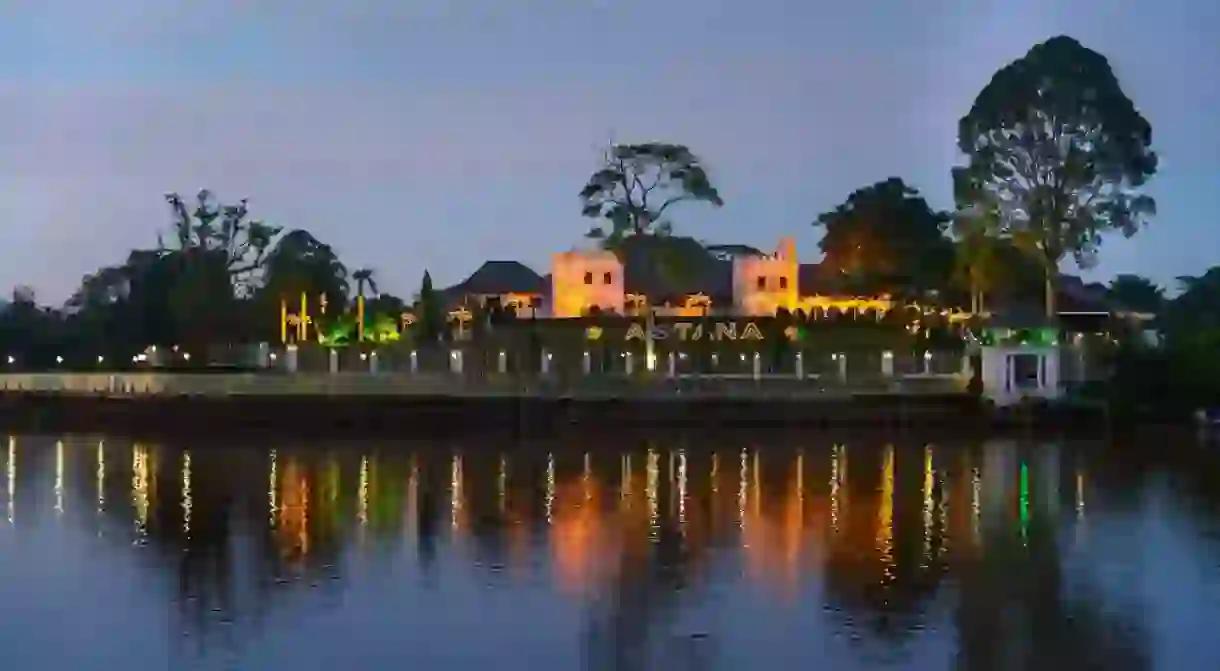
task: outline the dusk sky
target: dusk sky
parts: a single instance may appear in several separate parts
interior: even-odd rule
[[[1135,241],[1107,240],[1096,277],[1136,271],[1165,282],[1220,262],[1220,1],[1127,2],[1092,0],[859,0],[849,3],[784,0],[448,0],[197,0],[8,0],[0,5],[0,288],[30,283],[42,302],[61,303],[84,274],[122,260],[132,247],[151,247],[170,219],[162,193],[210,187],[226,202],[248,196],[254,215],[288,228],[305,228],[335,247],[349,267],[373,267],[384,291],[412,296],[426,267],[440,286],[458,282],[487,259],[517,259],[545,274],[551,253],[580,244],[587,227],[576,196],[609,139],[686,143],[707,162],[727,204],[720,211],[694,204],[673,212],[676,230],[713,243],[746,243],[769,250],[781,235],[795,235],[803,260],[818,260],[813,219],[861,186],[897,175],[923,190],[935,206],[948,207],[957,122],[995,70],[1055,34],[1068,34],[1109,57],[1123,86],[1152,124],[1163,167],[1149,189],[1159,202],[1160,215]]]

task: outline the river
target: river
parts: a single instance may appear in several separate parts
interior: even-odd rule
[[[720,436],[712,446],[695,437],[531,445],[386,443],[303,445],[148,443],[84,436],[12,436],[0,445],[0,670],[66,669],[521,669],[1033,669],[1218,669],[1220,658],[1220,452],[1187,443],[1114,448],[1103,443],[888,443],[876,438],[834,439]]]

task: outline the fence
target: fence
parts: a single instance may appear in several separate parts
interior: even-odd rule
[[[553,395],[578,396],[717,395],[784,396],[872,390],[939,391],[961,389],[965,382],[960,357],[922,357],[912,363],[898,357],[835,355],[823,358],[801,356],[766,366],[760,356],[740,356],[705,371],[670,355],[662,361],[637,361],[629,354],[595,369],[590,359],[578,370],[558,365],[543,352],[534,366],[509,365],[504,356],[494,356],[476,366],[466,366],[468,354],[455,350],[424,367],[424,356],[410,356],[405,366],[378,367],[376,355],[363,358],[364,370],[292,371],[281,358],[265,372],[247,373],[129,372],[0,374],[0,391],[13,392],[117,396],[166,395],[226,396],[241,395]]]

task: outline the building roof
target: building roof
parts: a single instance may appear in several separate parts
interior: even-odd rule
[[[654,301],[700,293],[714,297],[727,297],[732,295],[732,262],[715,258],[700,242],[688,237],[659,238],[639,236],[625,240],[620,254],[624,267],[625,292],[649,295]]]
[[[445,290],[446,295],[461,295],[480,294],[485,295],[508,294],[542,294],[548,291],[547,282],[533,270],[518,261],[488,261],[462,282]]]

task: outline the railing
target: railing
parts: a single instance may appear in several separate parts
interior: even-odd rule
[[[267,373],[202,374],[180,373],[58,373],[0,374],[0,392],[119,397],[152,396],[332,395],[467,396],[558,396],[588,398],[609,397],[784,397],[869,392],[948,392],[963,389],[966,380],[961,376],[895,376],[887,380],[873,378],[844,380],[823,376],[798,377],[773,374],[757,377],[743,375],[679,375],[671,378],[659,372],[633,375],[595,374],[587,376],[436,373]]]

